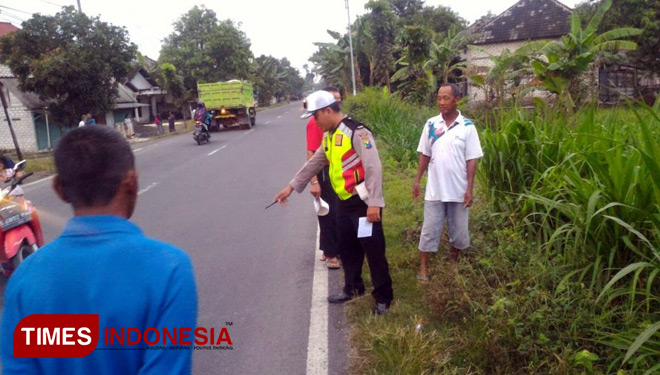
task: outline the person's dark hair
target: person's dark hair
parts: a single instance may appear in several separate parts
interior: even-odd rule
[[[337,87],[333,86],[328,86],[323,89],[325,91],[331,92],[335,92],[340,93],[340,91]]]
[[[60,140],[55,150],[54,157],[57,177],[64,199],[76,208],[83,207],[94,207],[107,205],[115,196],[119,190],[120,184],[126,173],[133,169],[135,165],[133,153],[128,143],[119,132],[103,126],[95,127],[80,127],[66,133]]]
[[[12,160],[11,158],[6,155],[0,155],[0,164],[2,164],[3,168],[1,169],[8,169],[13,168],[15,164]]]
[[[452,91],[452,95],[455,97],[462,97],[460,90],[456,84],[450,83],[445,83],[440,86],[440,88],[445,87],[450,87]]]

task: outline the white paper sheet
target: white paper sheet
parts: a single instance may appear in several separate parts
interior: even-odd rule
[[[368,222],[366,217],[360,217],[359,220],[359,224],[358,229],[357,238],[363,238],[370,237],[372,236],[372,232],[373,226],[371,222]]]

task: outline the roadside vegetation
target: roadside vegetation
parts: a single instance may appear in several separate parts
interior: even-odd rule
[[[348,304],[348,315],[351,322],[351,360],[353,373],[450,374],[650,374],[660,371],[660,245],[660,120],[657,107],[631,105],[627,108],[605,109],[588,106],[569,116],[538,101],[532,109],[513,106],[496,112],[463,112],[477,123],[484,152],[478,171],[478,199],[471,216],[472,251],[456,266],[446,261],[446,242],[432,261],[431,282],[423,285],[414,278],[418,265],[417,244],[423,216],[423,201],[412,202],[411,189],[416,170],[416,146],[425,120],[437,111],[410,105],[379,90],[369,90],[346,101],[346,111],[365,123],[375,132],[384,163],[386,208],[384,221],[396,302],[385,319],[369,316],[370,298],[362,298]]]

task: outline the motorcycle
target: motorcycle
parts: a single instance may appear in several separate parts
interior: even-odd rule
[[[0,190],[0,262],[2,273],[8,278],[25,259],[44,245],[44,240],[41,225],[35,208],[31,202],[22,197],[13,197],[8,195],[27,178],[33,174],[28,173],[20,177],[16,174],[25,168],[26,163],[24,159],[13,167],[14,174],[8,186]]]
[[[196,120],[195,123],[193,134],[193,139],[198,143],[196,144],[200,145],[204,142],[209,142],[209,136],[208,129],[205,124],[198,120]]]

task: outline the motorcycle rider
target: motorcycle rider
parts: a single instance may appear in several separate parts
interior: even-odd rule
[[[11,159],[11,158],[5,155],[0,155],[0,178],[3,182],[8,183],[13,179],[14,175],[18,178],[22,177],[25,174],[19,170],[16,174],[13,168],[15,164]],[[9,197],[14,198],[20,198],[25,194],[19,184],[9,193]]]
[[[211,137],[210,133],[208,129],[210,113],[207,112],[204,102],[200,101],[197,106],[194,116],[194,121],[200,121],[202,129],[207,135],[209,139]]]

